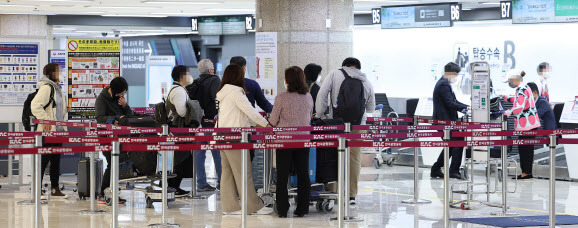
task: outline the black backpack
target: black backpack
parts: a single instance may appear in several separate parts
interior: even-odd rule
[[[162,98],[162,102],[156,104],[155,107],[155,120],[157,123],[159,127],[165,124],[169,124],[168,117],[168,111],[166,101],[164,97]],[[170,94],[175,87],[172,87],[167,96],[170,96]]]
[[[361,121],[365,112],[366,100],[364,94],[364,87],[362,81],[351,77],[342,69],[340,69],[344,75],[345,78],[340,87],[339,93],[337,99],[337,106],[333,110],[333,118],[341,118],[344,122],[354,124],[352,125],[357,125],[361,124]]]
[[[31,103],[37,94],[39,90],[38,88],[36,91],[28,95],[27,99],[24,103],[22,115],[22,121],[25,131],[31,131],[31,128],[30,117],[33,116],[31,109]],[[55,104],[54,97],[54,87],[50,85],[48,85],[51,89],[50,98],[49,102],[43,107],[45,109],[51,105],[51,104],[54,105]]]
[[[208,85],[210,86],[213,82],[218,76],[212,75],[214,76],[209,76],[204,78],[195,80],[191,85],[187,87],[188,94],[191,100],[197,100],[204,111],[205,117],[211,119],[217,114],[216,101],[211,99],[209,94],[210,92],[208,87],[203,83],[208,80],[212,80]]]

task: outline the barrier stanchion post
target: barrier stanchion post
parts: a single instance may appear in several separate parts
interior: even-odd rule
[[[8,176],[9,182],[8,186],[12,186],[13,182],[13,155],[8,155]],[[14,130],[14,123],[10,123],[8,124],[9,130],[9,132],[13,132]]]
[[[501,148],[501,152],[502,180],[502,210],[491,213],[491,215],[499,216],[516,215],[519,213],[513,211],[509,211],[508,205],[507,202],[507,192],[508,194],[507,187],[508,179],[507,156],[507,146],[502,144]],[[507,131],[508,124],[507,119],[503,119],[502,121],[502,125],[501,130],[503,131]],[[501,140],[507,140],[507,136],[502,136]]]
[[[162,222],[159,224],[150,224],[149,227],[179,227],[179,224],[171,224],[167,222],[168,197],[168,170],[167,166],[168,155],[169,151],[161,151],[162,161],[161,167],[162,169],[162,177],[161,182],[162,188],[161,192],[162,196],[161,200],[162,204]],[[162,127],[162,136],[169,136],[169,126],[165,124]],[[196,181],[193,179],[193,183]]]
[[[347,144],[349,140],[346,139],[345,150],[344,154],[345,154],[344,164],[345,174],[344,179],[339,179],[344,181],[344,221],[349,222],[360,222],[364,220],[362,219],[351,216],[350,215],[350,205],[349,201],[350,195],[350,173],[351,169],[350,162],[351,149],[350,148]],[[351,134],[351,123],[345,123],[345,131],[343,131],[347,134]]]
[[[345,138],[341,137],[338,140],[338,166],[337,197],[337,218],[331,218],[331,220],[337,220],[338,226],[339,228],[343,227],[344,221],[344,206],[346,202],[344,195],[345,177],[345,169],[344,169],[346,146],[346,142]]]
[[[414,197],[411,199],[403,200],[402,203],[411,204],[428,204],[432,202],[430,200],[420,199],[419,196],[419,160],[418,147],[414,147]],[[414,115],[414,126],[418,126],[418,117]],[[419,141],[418,137],[414,138],[414,142],[418,142]],[[417,133],[417,129],[413,132]]]
[[[96,162],[95,153],[99,153],[97,151],[93,152],[89,152],[89,172],[90,176],[89,179],[90,185],[89,183],[90,210],[82,210],[78,212],[82,215],[104,214],[108,213],[107,212],[103,210],[96,210]],[[89,122],[89,131],[95,131],[97,127],[93,126],[93,121]]]
[[[35,207],[34,214],[34,228],[38,228],[42,227],[41,205],[42,204],[41,199],[41,179],[42,175],[41,164],[41,154],[35,154],[34,177],[34,203]],[[40,148],[43,144],[43,140],[42,135],[35,135],[35,147]]]
[[[555,198],[556,192],[555,188],[556,168],[556,156],[557,136],[553,134],[551,135],[550,136],[550,144],[549,148],[550,156],[550,165],[549,188],[549,226],[550,228],[554,228],[556,224],[556,219]]]
[[[112,194],[112,227],[115,228],[119,227],[118,216],[119,193],[119,163],[120,149],[121,151],[120,144],[117,140],[112,142],[111,167],[111,185],[110,183]]]
[[[35,155],[31,155],[30,164],[31,171],[30,188],[30,195],[29,200],[26,200],[18,202],[18,205],[31,205],[35,203],[35,198],[34,191],[36,182],[35,181],[36,170],[35,163],[36,157]],[[33,116],[30,116],[30,120],[31,132],[36,132],[37,126],[38,125],[34,124],[34,120],[37,119]],[[21,176],[23,175],[22,173]]]
[[[248,156],[249,150],[247,149],[242,149],[242,184],[241,203],[242,225],[243,228],[247,227],[247,193],[248,183],[247,179],[248,161]],[[242,143],[248,143],[249,141],[249,133],[243,130],[242,135]]]
[[[272,150],[267,149],[263,150],[263,165],[264,169],[263,178],[263,193],[265,194],[269,194],[270,192],[270,180],[272,166],[271,168],[270,154]]]
[[[450,202],[449,189],[450,191],[449,184],[449,157],[450,147],[445,147],[443,152],[444,158],[444,211],[444,227],[449,227],[449,212]],[[451,137],[451,131],[447,129],[445,129],[444,131],[443,129],[444,137],[444,141],[449,141]]]
[[[194,151],[192,152],[193,164],[192,183],[192,188],[190,197],[193,199],[206,199],[206,197],[204,196],[198,195],[197,190],[197,167],[197,157],[196,155],[198,151]],[[206,153],[206,151],[202,152],[205,153]],[[201,135],[203,134],[198,134]],[[200,164],[203,165],[205,164]]]

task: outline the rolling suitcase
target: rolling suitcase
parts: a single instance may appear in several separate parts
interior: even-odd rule
[[[338,173],[338,155],[337,148],[316,148],[316,168],[315,183],[326,183],[330,182],[337,181]],[[344,125],[343,120],[339,119],[313,119],[312,122],[312,126],[323,126]],[[343,134],[344,131],[314,131],[310,133],[314,134]]]
[[[138,152],[133,152],[127,153],[128,156],[131,164],[126,163],[126,170],[133,169],[132,177],[128,172],[126,178],[141,176],[150,176],[156,174],[156,167],[157,151],[140,151]],[[124,126],[137,127],[157,128],[157,123],[154,117],[147,115],[135,115],[119,120],[118,125]],[[153,137],[157,134],[142,134],[140,135],[133,135],[128,137]],[[122,159],[121,162],[121,170],[123,166]],[[122,176],[122,170],[121,173]]]
[[[82,201],[90,196],[90,177],[89,179],[90,173],[90,158],[85,158],[78,161],[77,188],[79,197]],[[96,170],[95,189],[96,190],[95,194],[97,197],[100,193],[103,176],[103,163],[102,159],[95,159],[96,166]]]

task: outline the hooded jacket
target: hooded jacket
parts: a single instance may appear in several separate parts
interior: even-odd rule
[[[95,106],[96,114],[96,119],[98,123],[104,123],[108,120],[112,118],[118,121],[121,116],[128,116],[135,115],[128,104],[124,107],[118,104],[118,99],[115,99],[108,93],[109,87],[105,87],[102,91],[96,100]]]
[[[328,99],[329,93],[331,98],[331,102],[329,116],[331,119],[333,115],[332,108],[336,106],[336,102],[342,82],[345,80],[345,77],[339,68],[329,73],[323,82],[317,96],[315,103],[315,109],[316,117],[321,118],[327,109]],[[367,112],[368,113],[373,113],[375,110],[375,99],[374,90],[370,82],[367,80],[366,75],[359,70],[348,67],[342,67],[350,77],[354,78],[362,81],[365,90],[364,94],[366,101],[366,113],[363,118],[362,123],[363,125],[365,122]]]
[[[39,89],[37,94],[34,98],[31,103],[31,111],[34,116],[38,119],[44,120],[61,121],[67,121],[67,99],[62,92],[61,87],[49,79],[45,77],[38,82],[37,86]],[[44,109],[44,108],[50,101],[51,85],[54,90],[54,103],[50,105]],[[51,131],[67,131],[66,127],[57,127],[53,126]],[[37,131],[43,131],[44,129],[42,124],[38,124]],[[62,119],[57,118],[57,111],[61,111],[62,115]]]
[[[251,123],[255,123],[259,126],[267,126],[268,122],[251,104],[245,95],[242,88],[234,85],[226,84],[217,94],[217,101],[219,101],[218,118],[218,127],[226,128],[227,127],[251,127]]]

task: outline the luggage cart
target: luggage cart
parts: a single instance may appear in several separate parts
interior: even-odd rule
[[[375,168],[380,169],[384,163],[385,164],[390,167],[394,165],[393,164],[399,157],[399,153],[392,152],[392,148],[388,147],[380,147],[376,148],[366,148],[372,151],[365,151],[363,152],[375,153],[376,155],[373,162]],[[399,116],[397,113],[392,111],[392,112],[388,113],[386,117],[393,117],[398,118]],[[379,141],[397,141],[400,139],[379,139]],[[380,133],[396,133],[400,131],[380,131]],[[400,123],[386,122],[385,125],[397,125]],[[378,124],[382,125],[382,121]]]

